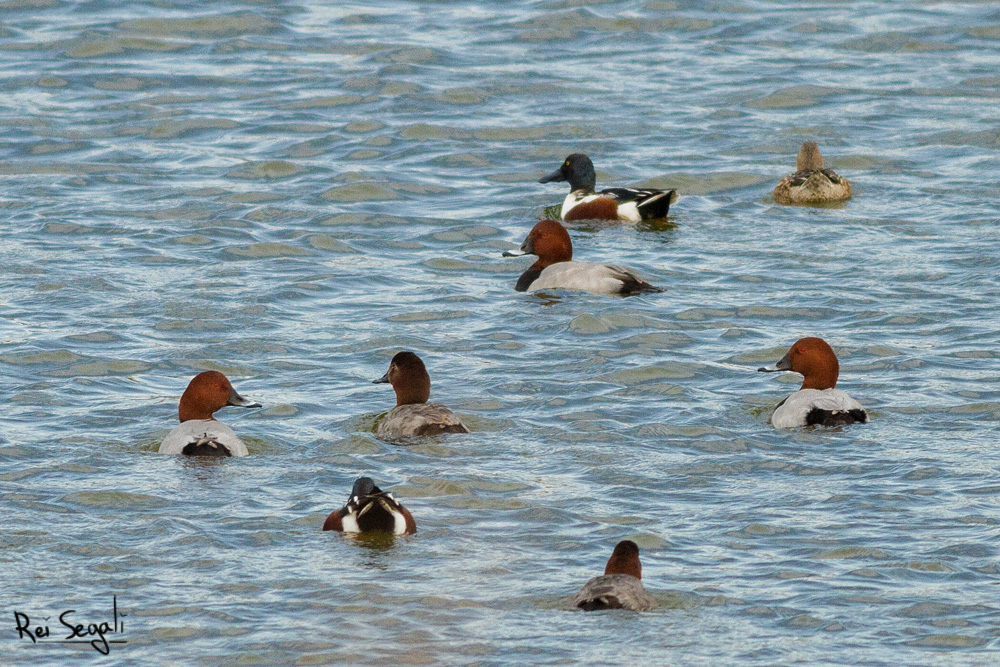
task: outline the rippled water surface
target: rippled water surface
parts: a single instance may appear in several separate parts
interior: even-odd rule
[[[8,664],[58,664],[85,655],[107,664],[570,664],[580,662],[695,665],[994,665],[1000,631],[997,430],[999,417],[1000,9],[996,3],[898,2],[402,2],[379,3],[6,0],[0,4],[0,462],[3,653]],[[526,260],[500,258],[568,188],[535,182],[573,151],[592,156],[602,185],[676,186],[682,195],[665,223],[573,226],[576,257],[626,264],[667,291],[627,299],[563,293],[535,297],[512,290]],[[868,426],[775,432],[769,411],[800,379],[755,373],[806,334],[826,337],[841,356],[841,385],[872,411]],[[156,455],[189,378],[204,368],[224,371],[262,410],[225,409],[218,415],[246,438],[252,456],[219,464]],[[401,348],[419,352],[434,379],[433,397],[455,408],[474,431],[402,446],[373,437],[374,417],[394,403],[387,385],[371,385]],[[363,543],[319,530],[363,472],[396,492],[417,517],[418,533],[389,545]],[[570,597],[625,537],[638,542],[657,611],[585,614],[566,609]],[[104,659],[83,645],[30,646],[10,624],[15,609],[39,617],[74,608],[81,620],[106,620],[113,593],[127,615],[123,644]],[[777,206],[769,194],[805,140],[817,140],[830,164],[854,183],[855,199],[832,208]]]

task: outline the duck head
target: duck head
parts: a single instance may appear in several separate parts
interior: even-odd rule
[[[823,168],[823,159],[820,153],[818,146],[815,142],[810,141],[802,144],[801,148],[796,161],[796,171],[813,170],[819,170]]]
[[[804,377],[801,389],[833,389],[836,385],[839,374],[839,362],[833,350],[823,339],[815,337],[808,337],[798,340],[782,358],[772,366],[759,368],[758,371],[765,372],[790,371],[801,373]]]
[[[604,574],[606,575],[615,574],[626,574],[641,579],[641,564],[639,558],[639,549],[636,543],[630,540],[623,540],[617,544],[612,554],[607,563]]]
[[[582,153],[569,154],[560,167],[551,173],[539,179],[539,183],[566,181],[570,183],[571,191],[582,190],[593,192],[596,186],[596,176],[593,164],[589,157]]]
[[[397,399],[397,406],[411,404],[422,404],[428,402],[431,384],[429,375],[423,362],[414,352],[404,351],[396,354],[391,361],[388,371],[380,378],[372,383],[390,383],[395,391]]]
[[[531,254],[539,256],[532,268],[541,269],[554,263],[572,260],[572,244],[568,233],[560,222],[553,220],[542,220],[534,226],[520,247],[519,251],[505,251],[502,256],[509,257]]]
[[[238,394],[224,374],[216,371],[205,371],[195,376],[190,382],[180,400],[178,412],[179,421],[212,419],[214,412],[226,406],[253,407],[262,407],[259,403],[247,399]]]

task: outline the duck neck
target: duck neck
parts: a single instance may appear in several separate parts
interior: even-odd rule
[[[192,399],[193,398],[186,391],[180,402],[178,412],[179,422],[183,422],[191,420],[207,420],[214,419],[213,415],[214,411],[207,408]]]
[[[529,267],[528,272],[540,272],[550,265],[563,261],[571,261],[568,259],[554,259],[550,257],[543,258],[539,258]]]
[[[804,377],[802,385],[799,389],[813,389],[822,390],[835,388],[838,377],[838,372],[834,369],[828,369],[828,370],[812,372]]]
[[[613,574],[626,574],[641,579],[641,563],[637,557],[623,556],[617,554],[613,554],[606,565],[605,572],[606,575]]]
[[[429,400],[430,390],[430,379],[425,373],[423,377],[415,378],[409,378],[405,385],[393,386],[397,399],[397,406],[412,404],[424,404]]]

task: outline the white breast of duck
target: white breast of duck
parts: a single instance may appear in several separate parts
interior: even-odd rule
[[[214,456],[228,456],[239,457],[248,455],[248,448],[227,425],[213,419],[189,420],[180,424],[169,433],[160,445],[158,452],[162,454]]]
[[[393,437],[433,435],[443,433],[468,433],[467,429],[450,409],[443,405],[434,403],[400,405],[389,411],[379,424],[376,431],[377,434]]]
[[[858,401],[852,398],[844,391],[837,389],[802,389],[789,396],[777,406],[771,418],[772,425],[776,428],[791,428],[814,425],[834,426],[855,423],[866,423],[868,419],[867,413]]]
[[[547,289],[562,289],[587,292],[604,295],[612,295],[633,294],[646,291],[662,291],[620,267],[594,262],[565,261],[552,264],[544,268],[535,280],[530,283],[526,291],[530,292]]]
[[[646,611],[656,606],[656,599],[645,590],[641,581],[635,577],[627,574],[609,574],[596,577],[588,581],[572,600],[572,606],[588,611],[606,609],[623,609],[637,611]]]

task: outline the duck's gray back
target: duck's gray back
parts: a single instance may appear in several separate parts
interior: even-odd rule
[[[417,435],[433,435],[443,433],[463,433],[469,431],[448,407],[435,403],[411,404],[398,406],[389,411],[379,424],[376,433],[394,437]]]
[[[637,611],[646,611],[656,606],[656,601],[644,588],[640,580],[630,575],[624,574],[613,574],[600,576],[589,580],[575,596],[572,601],[573,606],[586,610],[617,609],[625,609]]]

